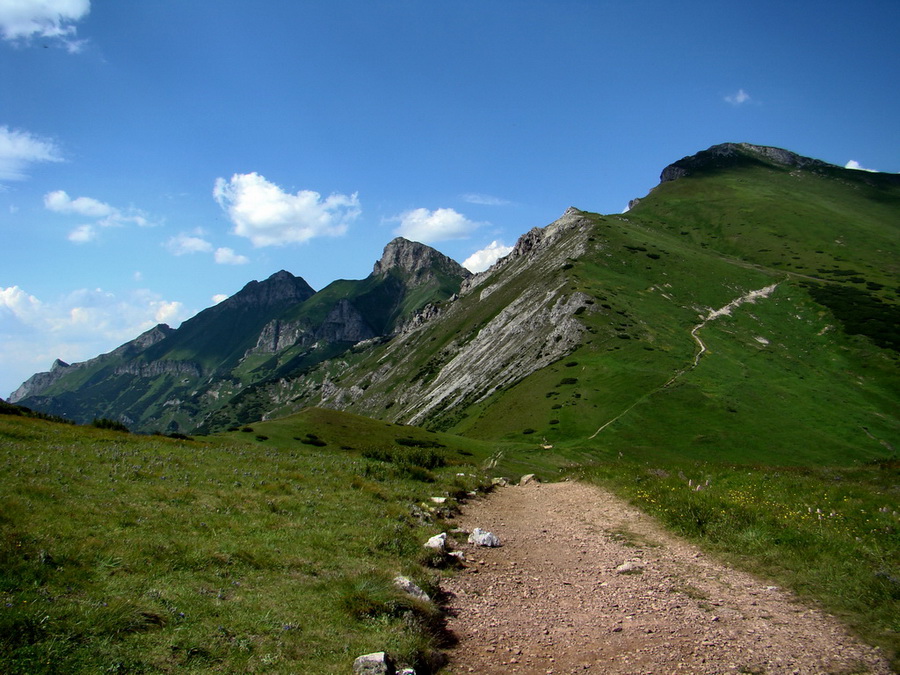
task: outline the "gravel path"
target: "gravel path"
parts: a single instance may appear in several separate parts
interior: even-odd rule
[[[483,528],[497,534],[504,545],[491,550],[458,543],[468,559],[464,570],[444,585],[452,595],[450,628],[461,641],[451,652],[450,673],[506,674],[593,673],[657,675],[661,673],[798,673],[807,674],[892,673],[879,651],[854,640],[833,617],[801,604],[789,593],[745,573],[725,567],[691,545],[663,531],[651,519],[604,490],[576,482],[505,487],[467,506],[458,521],[463,529]],[[630,560],[633,569],[627,573],[616,570]]]

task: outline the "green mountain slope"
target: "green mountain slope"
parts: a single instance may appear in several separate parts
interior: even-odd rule
[[[730,145],[711,150],[712,161],[690,157],[691,171],[664,181],[625,215],[603,216],[571,210],[555,224],[526,234],[509,257],[465,284],[459,297],[434,318],[375,349],[328,362],[303,377],[245,394],[256,409],[275,416],[309,405],[323,405],[493,440],[532,439],[536,445],[563,447],[600,457],[619,453],[741,459],[787,463],[854,460],[889,456],[900,441],[897,398],[897,274],[900,181],[896,177],[846,170],[760,146]],[[219,424],[240,413],[240,399],[235,408],[223,408]],[[757,297],[724,310],[730,304],[765,288]]]

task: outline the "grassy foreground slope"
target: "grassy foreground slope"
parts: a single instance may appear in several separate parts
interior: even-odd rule
[[[356,655],[385,649],[426,674],[439,663],[440,619],[434,608],[406,599],[391,588],[393,576],[404,572],[433,593],[436,577],[421,542],[447,527],[438,519],[424,526],[411,516],[413,505],[426,510],[432,496],[449,496],[448,505],[483,481],[472,465],[488,452],[482,445],[412,429],[328,411],[309,411],[303,415],[196,441],[142,436],[0,414],[0,671],[7,673],[140,673],[199,672],[334,673],[347,671]]]

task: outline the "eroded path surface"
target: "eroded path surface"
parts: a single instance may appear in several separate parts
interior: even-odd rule
[[[459,521],[464,529],[479,527],[497,533],[504,545],[496,550],[460,544],[467,557],[466,569],[444,585],[453,595],[450,626],[461,642],[451,653],[450,673],[507,674],[611,673],[615,674],[708,673],[891,673],[880,652],[857,641],[832,617],[803,605],[790,594],[752,576],[723,566],[688,544],[661,530],[651,519],[602,489],[574,482],[503,488],[467,506]],[[633,561],[631,573],[616,572],[627,561]]]

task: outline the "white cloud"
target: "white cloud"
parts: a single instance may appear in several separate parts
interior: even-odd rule
[[[82,224],[69,234],[68,240],[78,243],[84,243],[96,240],[99,236],[98,228],[117,227],[133,224],[143,227],[155,225],[149,219],[146,213],[133,207],[121,209],[90,197],[78,197],[73,199],[63,190],[57,190],[45,194],[44,199],[45,208],[53,212],[68,215],[76,215],[96,219],[93,224]]]
[[[359,216],[361,210],[357,194],[347,195],[333,194],[323,199],[319,193],[304,189],[294,194],[288,193],[255,172],[246,174],[234,174],[229,181],[219,177],[214,184],[213,196],[228,215],[234,225],[234,234],[248,238],[257,247],[281,245],[304,242],[318,236],[339,236],[345,233],[350,222]]]
[[[214,304],[218,304],[227,299],[229,296],[225,294],[217,294],[213,296],[212,297],[212,301]]]
[[[424,243],[430,243],[453,239],[462,239],[467,237],[482,224],[468,219],[463,215],[451,208],[440,208],[433,211],[423,208],[418,208],[401,214],[391,220],[398,220],[401,224],[395,229],[394,233],[408,239]]]
[[[743,104],[751,100],[751,96],[743,89],[739,89],[735,94],[727,96],[723,99],[727,102],[735,106]]]
[[[28,177],[25,171],[28,165],[41,162],[58,162],[63,161],[62,155],[55,143],[51,140],[34,135],[26,131],[11,129],[7,126],[0,126],[0,180],[23,180]]]
[[[490,195],[475,193],[469,193],[461,196],[463,200],[469,203],[480,205],[495,206],[505,206],[511,204],[510,201]]]
[[[74,243],[88,243],[97,239],[99,233],[93,225],[85,224],[77,227],[68,234],[68,240]]]
[[[239,265],[248,263],[249,259],[245,256],[237,254],[231,248],[221,247],[216,250],[214,256],[215,262],[219,264],[224,264]]]
[[[76,28],[72,24],[84,18],[90,12],[90,0],[5,0],[0,3],[0,33],[4,39],[11,41],[28,41],[33,38],[58,39],[72,52],[79,51],[84,42],[75,39]]]
[[[850,159],[846,164],[845,168],[849,169],[865,171],[870,172],[877,172],[877,170],[870,169],[863,167],[858,161]]]
[[[113,207],[90,197],[79,197],[72,200],[64,190],[58,190],[46,194],[44,198],[45,207],[52,211],[60,213],[71,213],[94,218],[102,218],[111,216],[117,211]]]
[[[199,237],[182,233],[172,237],[166,242],[165,246],[173,255],[180,256],[188,254],[204,252],[211,252],[214,246],[209,242]]]
[[[179,302],[166,300],[147,290],[137,290],[120,296],[100,289],[80,289],[53,301],[42,301],[17,286],[0,289],[0,342],[5,346],[0,352],[0,395],[6,395],[34,373],[47,370],[57,357],[69,362],[84,360],[109,351],[161,322],[176,326],[192,314]]]
[[[476,273],[486,270],[498,260],[511,252],[513,247],[504,245],[500,242],[495,240],[486,247],[474,253],[465,260],[461,265],[471,272]]]

